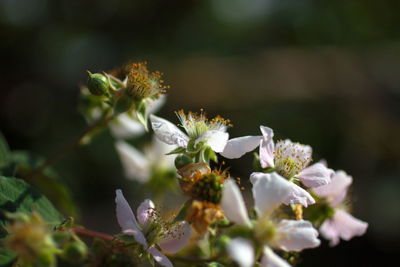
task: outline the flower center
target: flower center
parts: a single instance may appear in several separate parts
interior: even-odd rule
[[[157,98],[160,94],[165,93],[165,89],[169,87],[163,85],[163,81],[161,78],[162,74],[157,71],[153,72],[149,72],[147,68],[147,63],[146,62],[142,63],[134,63],[126,67],[127,71],[127,93],[135,99],[140,100],[146,98]]]
[[[175,112],[180,121],[181,125],[185,130],[188,135],[191,139],[196,139],[206,132],[212,130],[223,131],[225,132],[227,127],[232,126],[229,120],[226,120],[219,116],[219,115],[210,120],[206,116],[202,109],[199,113],[190,112],[187,114],[182,110]]]
[[[311,147],[297,143],[293,143],[289,140],[285,140],[281,141],[278,141],[275,148],[274,153],[275,166],[278,173],[287,178],[290,178],[297,174],[306,167],[308,166],[311,161],[311,156],[312,152]]]

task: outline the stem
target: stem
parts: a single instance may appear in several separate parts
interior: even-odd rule
[[[105,115],[95,123],[86,128],[78,137],[54,155],[50,157],[44,162],[35,169],[25,175],[24,179],[28,180],[32,179],[36,177],[40,174],[49,166],[54,164],[65,157],[68,154],[80,146],[85,137],[92,132],[97,129],[101,127],[108,122],[114,118],[114,116],[105,114]]]
[[[70,228],[67,230],[71,230],[76,233],[80,235],[86,236],[94,238],[99,238],[108,241],[113,241],[118,240],[113,237],[113,236],[106,234],[82,228]],[[123,242],[122,240],[121,242]]]

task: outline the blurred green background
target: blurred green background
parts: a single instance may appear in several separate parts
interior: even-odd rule
[[[130,60],[148,60],[151,69],[161,70],[170,87],[167,104],[159,114],[176,122],[173,111],[181,108],[197,111],[202,107],[211,115],[219,114],[232,120],[234,126],[230,131],[232,137],[259,133],[259,124],[273,127],[278,138],[288,138],[313,146],[315,160],[326,159],[332,168],[345,170],[353,176],[353,214],[370,224],[367,234],[331,249],[324,243],[322,248],[305,252],[301,266],[375,266],[379,266],[384,258],[395,259],[400,248],[400,141],[400,30],[400,1],[346,0],[325,1],[315,0],[187,0],[175,1],[153,0],[144,1],[124,0],[73,1],[63,0],[0,0],[0,52],[1,62],[0,85],[0,128],[13,150],[30,150],[47,157],[75,138],[87,125],[78,111],[79,85],[86,81],[86,70],[97,71],[110,70]],[[77,150],[55,166],[72,191],[81,213],[80,223],[93,229],[116,234],[119,230],[114,214],[114,190],[121,187],[135,204],[147,195],[138,184],[125,179],[110,135],[106,130],[89,145]],[[245,180],[250,173],[252,156],[248,155],[240,160],[227,162],[234,165],[230,173]]]

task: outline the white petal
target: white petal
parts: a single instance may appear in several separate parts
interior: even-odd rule
[[[118,222],[122,230],[125,234],[133,235],[136,241],[144,246],[148,246],[146,240],[143,234],[139,229],[138,224],[134,215],[128,203],[124,197],[121,190],[119,188],[116,192],[116,213]]]
[[[165,95],[161,95],[159,98],[148,103],[146,110],[147,115],[153,114],[157,112],[165,103],[166,101],[166,97]]]
[[[211,148],[215,152],[219,153],[223,151],[227,143],[229,138],[229,134],[227,132],[216,130],[209,130],[211,131],[207,131],[202,135],[196,139],[195,144],[196,145],[200,142],[204,142],[208,144]]]
[[[227,143],[221,155],[226,158],[233,159],[239,158],[241,157],[245,154],[253,150],[259,146],[261,138],[260,136],[243,136],[245,137],[241,137],[230,139]]]
[[[147,182],[150,177],[149,163],[142,153],[137,150],[132,146],[125,142],[121,140],[114,144],[119,155],[124,169],[124,173],[127,178],[137,180],[140,182]]]
[[[310,188],[317,187],[318,187],[329,184],[331,182],[331,178],[334,173],[335,172],[331,169],[327,168],[324,164],[320,163],[316,163],[302,170],[297,176],[304,185]]]
[[[150,247],[147,251],[151,254],[156,262],[160,265],[166,267],[173,267],[173,265],[172,263],[167,257],[154,247]]]
[[[351,185],[352,181],[352,177],[348,175],[343,171],[336,171],[332,177],[331,178],[331,183],[328,184],[320,187],[314,188],[313,187],[313,191],[319,196],[322,197],[326,197],[330,201],[332,206],[336,206],[342,202],[346,196],[348,188]]]
[[[144,226],[148,224],[152,219],[155,215],[155,206],[153,202],[149,199],[146,199],[141,203],[137,209],[137,219],[142,226]]]
[[[142,124],[126,113],[123,113],[120,115],[114,120],[109,124],[112,135],[117,138],[125,139],[135,137],[140,135],[144,133],[145,129]]]
[[[281,249],[288,251],[300,251],[307,248],[312,248],[316,247],[320,245],[320,240],[316,237],[318,237],[318,230],[314,229],[312,225],[309,221],[299,220],[281,220],[277,226],[277,234],[274,244]]]
[[[227,248],[228,253],[231,258],[241,267],[249,267],[253,266],[254,262],[254,250],[252,245],[250,241],[246,239],[239,237],[231,240],[228,245]]]
[[[166,237],[161,241],[158,244],[164,253],[165,252],[171,254],[176,253],[187,245],[190,239],[192,230],[191,226],[188,222],[184,221],[182,221],[171,229]]]
[[[274,147],[275,147],[273,139],[274,134],[272,129],[268,127],[263,126],[259,126],[262,133],[263,137],[261,141],[260,142],[259,154],[260,158],[260,163],[262,168],[272,167],[276,166],[274,164]]]
[[[237,224],[246,225],[251,226],[250,222],[245,205],[243,198],[237,185],[232,179],[228,179],[224,184],[223,192],[222,196],[221,205],[225,215],[229,220]]]
[[[260,267],[290,267],[290,265],[283,259],[273,252],[273,250],[266,246],[265,246],[263,251],[263,255],[261,261]]]
[[[334,216],[332,218],[325,221],[320,228],[321,235],[326,239],[330,240],[330,245],[334,246],[338,244],[341,238],[344,240],[349,240],[355,236],[359,236],[363,235],[366,231],[368,226],[368,223],[362,221],[354,217],[345,211],[343,210],[337,209]]]
[[[152,166],[153,165],[154,165],[162,169],[168,170],[171,169],[175,169],[174,161],[176,156],[174,155],[165,155],[168,153],[172,151],[175,147],[176,146],[166,144],[153,135],[153,137],[151,145],[147,147],[145,147],[144,152]]]
[[[168,144],[172,145],[176,145],[180,147],[186,147],[189,139],[179,128],[170,122],[154,115],[150,115],[151,124],[154,132],[157,137],[162,141]]]
[[[307,207],[307,205],[315,203],[315,201],[307,191],[296,185],[288,181],[275,172],[271,173],[264,173],[256,172],[251,174],[250,179],[253,184],[252,190],[255,203],[255,208],[260,216],[266,215],[270,213],[281,204],[283,203],[287,205],[292,204],[300,204]]]

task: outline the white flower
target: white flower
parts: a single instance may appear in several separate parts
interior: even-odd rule
[[[152,170],[156,169],[173,170],[175,169],[174,164],[174,157],[171,155],[165,155],[171,151],[173,147],[161,141],[154,137],[152,142],[149,146],[145,148],[144,154],[136,149],[125,141],[120,140],[115,143],[116,150],[120,156],[121,162],[123,166],[125,176],[129,179],[136,180],[143,183],[148,182],[152,174]]]
[[[332,218],[328,219],[321,225],[320,230],[322,236],[330,241],[330,245],[334,246],[338,244],[341,238],[344,240],[349,240],[355,236],[362,236],[366,231],[369,224],[357,219],[344,210],[343,203],[345,199],[348,189],[352,182],[352,177],[348,175],[343,171],[336,171],[332,178],[332,182],[330,184],[315,188],[312,190],[320,197],[325,197],[329,203],[335,210],[335,212]]]
[[[116,138],[121,139],[126,139],[136,137],[142,135],[146,130],[142,123],[139,121],[135,112],[125,112],[121,114],[109,124],[112,135]],[[155,113],[163,106],[167,98],[162,94],[158,99],[154,100],[147,100],[147,105],[146,116]]]
[[[263,134],[259,150],[261,167],[265,168],[270,167],[274,168],[277,172],[287,178],[294,178],[298,179],[306,186],[311,188],[321,186],[330,183],[331,177],[333,175],[333,171],[321,163],[316,163],[310,166],[309,165],[312,159],[312,150],[310,146],[292,142],[288,139],[274,143],[273,138],[274,134],[272,129],[261,125],[261,130]]]
[[[282,220],[274,226],[272,231],[266,230],[264,226],[273,210],[283,203],[295,203],[299,201],[299,195],[293,195],[290,188],[295,185],[276,174],[253,173],[251,177],[253,185],[253,195],[255,203],[255,207],[258,217],[254,227],[251,222],[247,212],[243,198],[238,187],[234,181],[230,179],[225,182],[221,203],[222,208],[226,217],[234,223],[252,228],[255,232],[265,244],[261,261],[261,266],[289,266],[289,264],[274,253],[269,246],[287,251],[300,251],[306,248],[313,248],[319,246],[318,232],[312,226],[310,222],[301,220]],[[235,238],[228,245],[228,254],[242,267],[252,266],[254,263],[254,248],[249,240],[242,238]],[[304,195],[300,195],[300,199],[303,199]],[[265,233],[274,233],[266,236]],[[308,195],[305,199],[309,199]]]
[[[190,113],[186,115],[180,110],[177,114],[186,133],[182,132],[179,128],[170,122],[157,116],[151,115],[150,118],[152,127],[157,137],[164,142],[168,144],[184,148],[188,148],[189,141],[193,141],[194,146],[203,143],[210,147],[213,151],[218,153],[227,158],[239,158],[244,155],[244,154],[253,150],[260,144],[261,136],[247,136],[236,138],[229,140],[229,134],[226,132],[229,122],[219,117],[209,120],[202,114]]]
[[[137,208],[137,221],[128,203],[124,197],[121,190],[116,190],[116,213],[118,222],[124,234],[132,235],[138,243],[142,245],[145,250],[152,255],[155,261],[162,266],[171,267],[173,265],[167,257],[157,249],[156,245],[162,249],[162,251],[170,254],[175,253],[184,247],[188,242],[191,235],[191,227],[187,222],[183,221],[167,229],[162,225],[160,224],[157,213],[155,211],[153,202],[150,200],[146,200]],[[146,239],[146,236],[150,236],[153,240]]]

